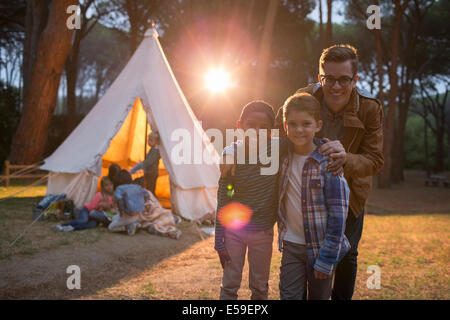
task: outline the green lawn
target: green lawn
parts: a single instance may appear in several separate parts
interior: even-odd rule
[[[14,255],[32,255],[38,253],[39,251],[52,249],[60,246],[81,243],[87,243],[99,240],[104,232],[108,232],[104,229],[96,228],[96,229],[67,234],[57,233],[52,231],[51,227],[60,221],[50,220],[35,223],[29,227],[32,222],[32,209],[45,195],[46,186],[36,186],[7,200],[0,200],[0,261],[4,259],[9,259]],[[11,186],[9,187],[0,187],[0,198],[6,197],[19,191],[23,190],[24,186]],[[26,229],[24,228],[28,228],[24,235],[11,246],[12,242]]]

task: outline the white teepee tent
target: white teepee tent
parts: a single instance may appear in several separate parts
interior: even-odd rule
[[[158,40],[158,35],[155,29],[148,29],[144,39],[128,63],[104,95],[78,126],[52,155],[46,159],[41,169],[50,171],[46,194],[65,193],[79,207],[91,200],[97,189],[98,179],[114,161],[126,169],[145,158],[145,132],[147,120],[153,130],[158,130],[161,138],[160,150],[162,159],[170,178],[170,196],[173,211],[190,220],[197,219],[206,214],[215,212],[217,203],[216,197],[219,177],[219,156],[198,122],[175,79]],[[193,156],[195,146],[197,153],[199,142],[201,145],[203,164],[188,164],[173,160],[172,151],[179,150],[181,145]],[[173,141],[172,132],[181,128],[184,133],[188,132],[193,142],[185,141]]]

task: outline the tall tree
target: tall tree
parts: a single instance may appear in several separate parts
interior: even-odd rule
[[[67,117],[65,129],[66,131],[66,135],[70,133],[75,127],[77,123],[76,119],[77,107],[77,102],[76,89],[78,76],[80,47],[81,42],[89,33],[97,23],[99,18],[104,14],[103,9],[99,9],[95,6],[95,13],[88,18],[87,15],[88,10],[94,6],[95,4],[95,0],[82,0],[79,4],[81,24],[80,29],[74,30],[73,43],[72,47],[65,64],[65,73],[67,85]]]
[[[333,1],[331,0],[327,0],[327,18],[326,37],[326,41],[327,47],[331,45],[333,36],[332,33],[333,33],[332,28],[333,28],[332,21],[332,9]]]
[[[390,178],[390,182],[397,183],[403,180],[404,155],[404,136],[410,101],[416,89],[419,78],[437,75],[448,75],[448,62],[450,37],[444,30],[448,29],[448,21],[445,17],[449,7],[449,1],[419,0],[411,0],[402,14],[401,23],[402,27],[398,39],[398,61],[396,70],[398,87],[396,98],[397,104],[394,119],[393,139],[388,142],[392,145]],[[373,35],[374,39],[372,51],[376,53],[375,58],[377,71],[378,95],[381,101],[386,102],[385,97],[391,94],[391,80],[392,70],[391,66],[392,50],[392,30],[395,30],[395,15],[383,17],[381,30],[375,29],[370,31]],[[365,8],[373,2],[351,0],[349,7],[350,16],[358,15],[357,21],[362,24],[366,18]],[[381,5],[381,12],[395,12],[395,5],[384,1]],[[375,1],[375,5],[379,5],[379,1]]]
[[[270,0],[267,10],[265,19],[261,41],[260,46],[259,55],[257,65],[257,75],[256,79],[257,83],[254,95],[255,98],[261,97],[262,92],[263,92],[266,80],[267,72],[270,56],[271,51],[272,37],[274,26],[276,16],[280,2],[280,0]]]
[[[30,80],[24,94],[25,98],[24,103],[23,113],[13,140],[9,160],[17,164],[28,164],[40,161],[44,151],[48,128],[56,103],[57,93],[60,79],[66,59],[71,47],[72,31],[67,28],[66,23],[68,16],[65,10],[71,5],[78,4],[78,1],[68,0],[52,0],[48,12],[48,18],[44,24],[41,14],[45,14],[43,8],[35,6],[41,1],[29,1],[33,23],[37,21],[39,26],[44,25],[42,33],[38,38],[36,56],[31,68]],[[34,32],[26,34],[36,36]]]
[[[401,65],[400,70],[399,85],[398,114],[396,120],[392,161],[391,182],[398,183],[404,180],[403,172],[404,162],[404,136],[411,96],[412,96],[416,80],[420,78],[422,73],[424,73],[428,63],[426,59],[420,59],[420,55],[423,54],[423,44],[420,42],[424,32],[423,24],[430,8],[435,4],[435,0],[412,0],[404,15],[404,24],[403,33],[405,36],[401,37],[400,46],[405,49],[401,51],[400,58]]]
[[[441,173],[445,168],[444,164],[445,156],[445,134],[448,134],[446,126],[447,126],[446,119],[447,117],[446,112],[446,108],[448,104],[448,99],[450,81],[447,80],[445,84],[446,89],[444,93],[440,94],[435,84],[436,80],[432,79],[425,80],[421,79],[420,82],[421,107],[416,106],[415,112],[422,116],[426,125],[431,129],[436,139],[435,161],[434,170]],[[431,122],[428,115],[432,118]]]
[[[384,125],[384,141],[383,145],[384,165],[380,173],[378,183],[378,187],[383,188],[389,187],[391,184],[392,164],[392,160],[396,112],[398,107],[397,101],[398,95],[398,72],[397,68],[399,59],[399,41],[401,26],[403,15],[407,7],[410,0],[394,0],[394,11],[393,24],[391,32],[391,39],[390,43],[391,53],[389,57],[389,68],[388,66],[389,84],[390,88],[388,96],[388,110]]]
[[[27,0],[25,23],[25,37],[23,55],[23,64],[22,68],[23,78],[23,101],[25,101],[30,90],[32,78],[32,71],[36,61],[39,39],[46,25],[48,18],[48,11],[50,0]]]
[[[319,0],[319,37],[320,49],[323,49],[324,47],[324,39],[323,22],[323,13],[322,4],[322,0]]]

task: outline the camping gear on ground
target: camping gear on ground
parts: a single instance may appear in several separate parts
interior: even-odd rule
[[[32,219],[33,221],[37,219],[38,221],[42,221],[45,217],[44,213],[49,207],[52,203],[66,198],[66,194],[47,194],[32,210]]]
[[[63,220],[66,221],[72,220],[74,217],[73,212],[74,214],[74,205],[73,200],[67,199],[59,199],[61,200],[57,200],[53,201],[43,213],[43,219]]]
[[[32,219],[40,221],[51,218],[58,220],[71,220],[74,216],[74,211],[75,209],[73,200],[66,198],[66,194],[51,194],[44,197],[32,210]]]
[[[184,96],[173,74],[160,45],[157,32],[154,28],[147,30],[143,40],[128,63],[104,95],[77,127],[50,157],[46,159],[41,169],[50,171],[47,188],[48,194],[64,191],[78,208],[89,202],[97,191],[98,178],[106,174],[108,166],[112,163],[117,163],[123,168],[129,168],[145,159],[146,129],[150,123],[151,130],[159,132],[161,144],[160,149],[162,160],[170,178],[170,196],[173,211],[189,220],[199,219],[206,214],[214,214],[216,209],[220,157],[199,123]],[[174,158],[179,157],[180,147],[187,148],[182,151],[192,155],[189,164]],[[194,162],[194,154],[198,154],[202,152],[200,164]],[[189,144],[184,138],[191,138]],[[180,142],[180,133],[183,137]]]

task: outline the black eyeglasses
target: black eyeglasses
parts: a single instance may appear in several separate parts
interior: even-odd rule
[[[353,75],[352,77],[346,76],[342,76],[337,79],[332,76],[326,75],[319,75],[322,80],[323,84],[323,85],[331,87],[333,87],[337,81],[341,87],[345,87],[350,85],[353,80],[355,76]]]

